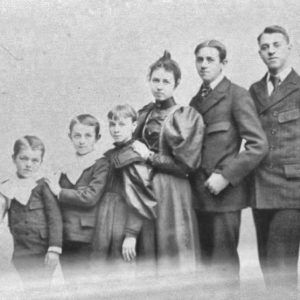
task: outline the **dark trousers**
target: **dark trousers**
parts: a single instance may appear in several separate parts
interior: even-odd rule
[[[87,243],[66,241],[63,246],[63,250],[60,261],[65,281],[70,284],[74,284],[78,281],[79,282],[87,280],[90,275],[90,271],[91,249],[92,249],[91,244]]]
[[[198,211],[196,210],[198,225],[202,263],[207,266],[212,273],[213,278],[219,278],[227,287],[231,287],[231,290],[238,290],[239,286],[239,258],[237,250],[239,239],[239,234],[241,219],[241,211],[227,212],[222,213]]]
[[[51,282],[52,278],[55,268],[50,268],[45,265],[44,260],[45,262],[45,254],[31,254],[33,255],[17,256],[14,255],[12,261],[15,268],[19,274],[25,288],[31,289],[40,288],[46,288],[50,287]]]
[[[263,273],[266,286],[272,290],[279,288],[287,289],[290,291],[297,289],[297,271],[300,236],[300,209],[280,209],[276,210],[262,209],[254,209],[253,213],[257,236],[259,260],[261,268]]]

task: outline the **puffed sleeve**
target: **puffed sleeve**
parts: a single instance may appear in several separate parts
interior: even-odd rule
[[[162,130],[161,143],[162,150],[167,149],[170,151],[175,160],[185,165],[191,170],[195,170],[200,166],[201,162],[202,145],[204,130],[204,125],[202,117],[193,107],[180,107],[166,119]]]
[[[157,202],[152,188],[151,173],[151,168],[144,163],[136,163],[130,165],[123,169],[123,177],[125,190],[126,200],[127,204],[137,213],[143,217],[148,219],[152,219],[156,218],[157,214]]]
[[[112,162],[115,168],[120,170],[122,172],[125,194],[126,201],[129,206],[134,212],[142,217],[150,219],[156,218],[156,210],[157,202],[152,189],[152,168],[143,160],[139,154],[135,152],[131,146],[127,146],[129,147],[125,147],[112,158]]]

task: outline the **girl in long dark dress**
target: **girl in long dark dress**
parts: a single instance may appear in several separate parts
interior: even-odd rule
[[[129,266],[124,265],[124,261],[134,263],[136,259],[149,258],[152,254],[153,245],[151,245],[151,237],[148,232],[147,237],[140,238],[139,235],[142,227],[149,223],[152,224],[152,220],[156,218],[156,209],[157,203],[152,190],[151,177],[151,168],[139,154],[134,151],[132,146],[133,142],[132,136],[136,126],[137,112],[130,106],[126,104],[115,106],[108,114],[109,130],[114,141],[114,147],[106,152],[104,156],[109,163],[109,173],[104,196],[102,197],[97,216],[97,220],[93,244],[93,257],[96,263],[106,263],[106,270],[111,270],[116,271],[118,267],[123,268],[128,271]]]
[[[181,74],[178,64],[171,58],[169,53],[165,52],[164,56],[150,66],[149,79],[151,91],[155,100],[141,109],[139,113],[138,122],[135,137],[144,143],[136,141],[133,146],[136,151],[153,167],[154,171],[153,185],[158,203],[158,214],[156,224],[156,245],[158,264],[169,268],[174,267],[189,271],[195,267],[198,253],[198,236],[195,232],[195,222],[192,204],[192,194],[188,177],[190,172],[198,168],[201,162],[201,150],[204,126],[201,115],[192,108],[178,106],[173,98],[173,94],[181,79]]]

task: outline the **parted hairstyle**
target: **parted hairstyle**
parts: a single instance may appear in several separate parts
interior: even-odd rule
[[[40,150],[41,152],[41,158],[43,159],[45,151],[45,146],[41,139],[36,136],[30,135],[26,135],[21,138],[15,141],[13,149],[13,158],[17,158],[16,157],[22,149],[26,149],[30,148],[33,150]]]
[[[273,25],[265,28],[262,33],[261,32],[257,38],[258,43],[260,43],[261,38],[263,34],[266,34],[279,33],[283,35],[287,43],[289,44],[290,40],[289,36],[286,30],[282,27],[278,25]]]
[[[128,104],[120,104],[122,105],[117,105],[115,106],[108,112],[107,117],[110,120],[119,120],[123,118],[131,118],[133,123],[134,122],[137,120],[137,112]]]
[[[150,80],[152,75],[155,70],[162,68],[169,72],[172,72],[174,76],[175,86],[176,87],[177,87],[180,81],[181,77],[181,71],[179,66],[176,61],[175,61],[171,58],[171,54],[167,51],[165,49],[163,56],[156,61],[149,67],[149,71],[148,78]]]
[[[226,48],[224,44],[217,40],[211,39],[213,40],[207,40],[197,45],[194,51],[194,54],[197,55],[200,49],[207,47],[215,48],[218,51],[220,60],[222,62],[226,59],[227,53],[227,52]]]
[[[100,133],[100,124],[98,120],[93,116],[89,114],[80,114],[71,120],[69,127],[69,129],[70,133],[71,133],[76,123],[77,124],[81,124],[89,126],[93,126],[95,129],[95,134],[96,138],[98,138]]]

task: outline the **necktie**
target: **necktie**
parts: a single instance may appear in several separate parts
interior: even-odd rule
[[[200,91],[200,95],[202,98],[206,98],[208,95],[212,90],[209,84],[204,84],[204,82],[201,86]]]
[[[281,81],[280,78],[272,75],[270,75],[270,80],[273,85],[274,88],[272,92],[273,93],[277,90]]]

